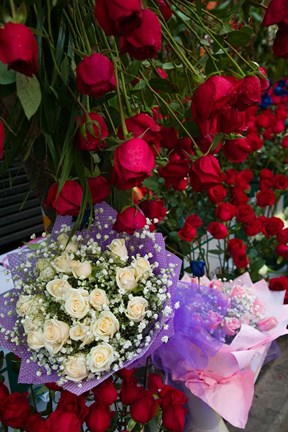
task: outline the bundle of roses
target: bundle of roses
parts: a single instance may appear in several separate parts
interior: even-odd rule
[[[112,228],[115,221],[115,212],[108,206],[103,204],[96,207],[94,225],[87,230],[82,230],[71,237],[71,224],[67,225],[63,219],[57,220],[52,236],[39,243],[36,250],[22,249],[18,253],[9,255],[9,264],[15,288],[1,297],[1,344],[21,357],[20,382],[37,383],[56,381],[73,392],[80,394],[98,384],[115,372],[150,354],[161,343],[167,341],[173,329],[169,325],[173,312],[170,303],[170,293],[179,273],[179,259],[166,252],[162,237],[149,232],[149,226],[133,236],[125,235],[118,236]]]
[[[53,384],[47,384],[50,399],[49,404],[51,408],[39,413],[39,406],[33,406],[28,397],[28,392],[21,394],[17,392],[10,393],[4,383],[0,384],[0,420],[4,427],[13,427],[15,431],[19,429],[29,432],[51,432],[58,429],[68,432],[80,432],[84,427],[91,432],[105,432],[109,430],[127,430],[132,427],[136,431],[140,431],[144,424],[155,421],[169,431],[174,432],[182,432],[184,428],[186,410],[184,406],[186,402],[186,397],[182,392],[164,383],[160,374],[149,373],[145,388],[135,376],[135,369],[122,369],[112,380],[112,376],[84,395],[76,395]]]

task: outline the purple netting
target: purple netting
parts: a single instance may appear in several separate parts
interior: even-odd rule
[[[76,235],[81,234],[84,239],[94,238],[101,233],[101,239],[96,238],[103,251],[115,238],[125,238],[129,256],[134,255],[139,252],[142,256],[149,252],[154,255],[150,260],[151,263],[157,261],[159,265],[154,271],[155,274],[160,274],[161,268],[166,268],[171,264],[175,265],[172,277],[171,275],[172,284],[169,289],[172,295],[176,287],[179,276],[181,265],[181,260],[174,255],[166,251],[164,239],[161,234],[155,233],[155,241],[149,238],[142,239],[122,233],[118,234],[112,228],[114,222],[116,218],[117,212],[104,202],[95,206],[95,220],[90,228],[77,231]],[[37,371],[41,370],[37,364],[28,360],[30,356],[26,345],[18,346],[14,343],[5,339],[5,334],[0,332],[0,345],[16,354],[22,359],[19,376],[19,383],[38,384],[58,381],[60,377],[56,374],[48,375],[43,367],[41,377],[36,375]],[[162,338],[166,336],[170,337],[173,333],[173,321],[171,318],[173,314],[167,317],[162,314],[159,318],[159,329],[154,331],[149,345],[144,347],[141,352],[132,359],[124,363],[123,367],[131,367],[138,366],[144,362],[146,357],[152,354],[162,343]],[[21,290],[14,289],[10,292],[14,294],[14,301],[9,308],[5,303],[5,298],[1,295],[0,309],[0,313],[5,315],[5,319],[0,317],[0,325],[10,330],[14,327],[16,319],[15,310],[15,305]],[[78,395],[91,389],[112,375],[116,371],[109,371],[100,378],[96,378],[88,381],[83,381],[81,387],[76,383],[70,381],[62,386],[66,389]],[[17,253],[9,254],[9,268],[14,282],[20,274],[17,268],[26,256],[31,253],[31,249],[21,249],[21,256]],[[67,216],[63,217],[57,217],[52,233],[52,239],[56,239],[63,224],[73,227],[72,217]],[[13,312],[12,317],[6,317],[7,313],[7,309]],[[165,305],[172,305],[170,299]],[[138,247],[141,244],[145,244],[143,248]],[[10,297],[6,300],[10,302]]]

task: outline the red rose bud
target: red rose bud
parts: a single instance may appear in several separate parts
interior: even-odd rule
[[[146,218],[140,210],[135,207],[128,207],[123,210],[117,214],[117,219],[113,226],[113,229],[118,232],[125,232],[132,235],[135,231],[143,229],[146,224]]]
[[[130,35],[135,29],[141,25],[142,15],[142,7],[141,0],[96,0],[95,9],[94,8],[95,17],[97,21],[107,35]]]
[[[162,137],[161,132],[161,126],[157,124],[155,120],[147,114],[143,113],[139,113],[132,117],[126,119],[125,122],[128,132],[133,134],[134,138],[140,138],[147,142],[151,148],[151,149],[156,151],[156,153],[160,151],[160,144]],[[123,131],[122,127],[120,127],[117,134],[120,139],[124,139]]]
[[[37,73],[38,69],[38,48],[36,39],[31,30],[23,24],[9,22],[0,28],[0,61],[5,64],[7,64],[9,69],[13,69],[27,76],[31,76]]]
[[[4,155],[4,151],[5,135],[5,131],[4,126],[1,120],[0,121],[0,160],[2,160]]]
[[[114,158],[113,179],[117,188],[126,190],[141,184],[143,180],[151,175],[155,164],[154,155],[148,144],[142,139],[134,138],[119,145],[114,152]]]
[[[113,91],[116,87],[116,80],[114,70],[114,65],[108,58],[103,55],[99,53],[95,53],[89,56],[85,56],[83,60],[77,65],[76,72],[76,80],[78,91],[83,94],[100,98],[109,92]]]
[[[273,291],[279,291],[288,290],[288,278],[285,276],[281,276],[279,277],[271,278],[269,281],[269,289]]]
[[[85,396],[82,395],[78,396],[68,391],[62,391],[61,396],[56,408],[57,411],[74,413],[80,421],[82,423],[87,415],[89,411],[88,407],[86,405],[85,400]]]
[[[166,0],[157,0],[158,6],[163,17],[165,21],[167,21],[171,18],[172,14],[172,10],[169,7],[165,1]]]
[[[105,177],[100,175],[94,178],[88,178],[87,181],[92,199],[93,204],[102,202],[103,201],[109,196],[110,192],[110,186],[108,181]]]
[[[236,217],[239,223],[240,222],[245,223],[249,223],[253,221],[255,218],[256,217],[253,208],[248,204],[241,204],[236,210]]]
[[[110,377],[100,384],[93,389],[92,390],[93,393],[96,401],[99,401],[104,403],[109,406],[114,403],[117,399],[118,395],[117,389],[115,387],[113,383],[112,377]]]
[[[66,432],[80,432],[81,427],[81,423],[76,414],[72,412],[64,412],[57,410],[50,414],[46,421],[47,432],[53,432],[57,431]]]
[[[162,408],[167,409],[173,407],[173,408],[177,405],[183,405],[187,402],[187,398],[183,392],[171,386],[167,385],[165,385],[162,390],[160,394],[160,404]]]
[[[207,190],[212,187],[216,185],[221,183],[222,179],[222,175],[219,164],[218,160],[212,155],[209,155],[198,158],[194,163],[191,168],[190,175],[190,180],[191,186],[194,191],[200,192],[204,190]]]
[[[216,209],[216,218],[222,221],[230,221],[234,217],[236,213],[236,209],[235,206],[229,203],[220,202],[217,206]]]
[[[106,404],[99,402],[94,402],[89,408],[89,413],[85,420],[86,423],[90,431],[91,432],[105,432],[109,429],[111,420],[112,413],[111,413],[109,408]]]
[[[283,229],[277,233],[277,242],[281,244],[284,244],[288,243],[288,228],[285,228]]]
[[[163,69],[159,67],[157,67],[156,70],[159,76],[163,79],[167,79],[168,77],[168,76],[167,72]]]
[[[277,255],[285,259],[286,260],[288,260],[288,245],[282,244],[281,244],[277,246],[275,250]]]
[[[138,423],[144,424],[149,422],[155,415],[159,404],[158,400],[155,400],[153,396],[150,392],[146,391],[143,391],[143,394],[141,398],[130,405],[130,414],[134,421]]]
[[[235,163],[239,163],[245,161],[250,153],[251,152],[251,148],[249,144],[246,139],[247,138],[238,138],[236,139],[230,140],[226,140],[223,149],[225,156],[231,161]]]
[[[288,24],[287,0],[271,0],[268,7],[262,23],[263,26],[270,26],[274,24],[276,24],[283,21],[287,23]]]
[[[256,195],[256,202],[259,207],[262,207],[271,206],[275,203],[276,199],[276,195],[275,194],[272,190],[268,189],[264,189],[266,190],[260,190]]]
[[[210,234],[211,234],[213,238],[218,239],[224,239],[228,234],[228,230],[226,226],[225,225],[218,222],[212,222],[208,225],[207,230]]]
[[[247,249],[245,244],[242,239],[235,238],[233,239],[228,240],[228,251],[232,256],[240,253],[245,254]]]
[[[276,174],[273,180],[273,185],[275,189],[282,190],[286,190],[288,187],[288,176],[280,174],[277,175]]]
[[[143,395],[144,387],[140,386],[137,385],[137,381],[135,378],[131,378],[127,380],[123,380],[121,388],[120,395],[121,402],[125,405],[129,405],[139,400]]]
[[[254,236],[260,233],[262,229],[262,223],[260,219],[256,218],[253,221],[243,227],[244,231],[247,236]]]
[[[1,401],[0,410],[0,418],[4,425],[14,428],[18,429],[23,428],[31,412],[31,408],[28,401],[28,392],[21,394],[17,392],[11,393],[13,394],[8,395]]]
[[[150,58],[156,57],[158,52],[161,48],[161,28],[159,20],[155,13],[148,9],[144,9],[142,13],[142,22],[140,27],[134,30],[133,35],[125,37],[120,37],[119,46],[121,54],[128,53],[134,58],[138,60],[144,60]]]
[[[265,225],[265,232],[266,236],[273,236],[277,234],[279,232],[281,232],[284,227],[284,223],[283,220],[277,217],[272,216],[272,217],[267,218]]]
[[[196,236],[196,228],[188,224],[184,224],[184,225],[178,232],[178,236],[183,240],[187,242],[192,242]]]
[[[150,374],[148,380],[149,386],[148,384],[149,390],[150,392],[154,394],[157,393],[162,390],[164,386],[163,379],[160,375],[155,373],[156,374]]]
[[[75,141],[77,146],[80,150],[93,151],[98,151],[101,146],[101,141],[105,138],[109,136],[109,132],[105,122],[102,116],[98,114],[92,112],[88,114],[88,117],[85,115],[82,116],[76,135]]]
[[[249,264],[249,260],[246,254],[238,253],[240,254],[234,254],[232,258],[234,263],[237,268],[242,269],[246,268]]]
[[[163,409],[162,417],[162,421],[165,428],[170,432],[183,432],[185,423],[185,418],[186,410],[183,406],[179,405],[173,405],[173,406],[164,410]]]
[[[124,368],[117,371],[117,375],[123,380],[127,382],[129,381],[134,382],[136,380],[133,375],[134,375],[136,369],[135,368],[129,369]],[[123,403],[127,404],[124,402],[123,402]]]
[[[212,187],[207,191],[208,197],[213,204],[216,204],[220,202],[224,199],[225,199],[227,195],[227,191],[225,187],[221,185],[217,185]]]
[[[185,224],[187,224],[194,227],[194,228],[198,228],[202,226],[203,224],[203,222],[201,218],[197,214],[193,214],[188,216],[187,216],[185,220]]]
[[[155,220],[156,218],[158,222],[162,221],[162,220],[166,214],[167,210],[164,205],[164,201],[159,199],[150,199],[152,200],[148,200],[142,201],[139,205],[140,209],[143,211],[144,215],[148,218],[154,223],[156,223]]]
[[[82,201],[83,193],[81,186],[76,182],[72,180],[67,180],[64,185],[60,192],[59,192],[58,188],[59,184],[55,183],[49,188],[47,198],[44,204],[48,207],[53,207],[59,215],[66,215],[77,216],[80,210],[81,205]]]
[[[170,157],[168,164],[163,167],[158,167],[158,174],[165,179],[165,187],[180,191],[185,189],[189,180],[187,179],[189,168],[189,162],[185,160],[182,160],[178,155],[174,155]]]
[[[231,201],[233,205],[238,206],[245,204],[249,201],[249,197],[240,189],[235,187],[236,188],[231,188],[231,192],[232,198],[231,196]]]
[[[163,127],[161,132],[162,138],[162,146],[167,149],[170,150],[174,149],[178,144],[178,130],[173,127]]]
[[[30,416],[29,416],[25,424],[24,428],[25,432],[48,432],[47,425],[45,419],[41,417],[41,415],[37,413],[34,414]]]

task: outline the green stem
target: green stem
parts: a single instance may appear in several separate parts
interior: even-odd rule
[[[121,124],[123,131],[124,138],[125,140],[128,135],[128,132],[125,121],[125,117],[124,113],[123,106],[121,98],[120,85],[119,80],[117,63],[115,59],[115,57],[113,57],[113,61],[115,73],[116,83],[116,90],[118,102],[120,116]]]
[[[12,18],[15,19],[16,17],[16,11],[15,6],[13,0],[9,0],[10,7],[11,11]]]

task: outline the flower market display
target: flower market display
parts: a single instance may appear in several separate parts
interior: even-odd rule
[[[4,350],[0,362],[0,420],[4,432],[11,428],[29,432],[80,431],[103,432],[199,430],[192,422],[190,398],[192,394],[229,422],[244,429],[253,397],[254,383],[272,341],[287,333],[288,269],[288,144],[287,0],[228,0],[224,2],[201,0],[6,0],[0,6],[0,174],[10,186],[10,167],[24,167],[32,193],[39,197],[47,231],[25,238],[19,248],[2,257],[9,283],[0,281],[0,345]],[[237,393],[238,406],[227,408],[233,392]],[[208,432],[221,432],[217,426]]]

